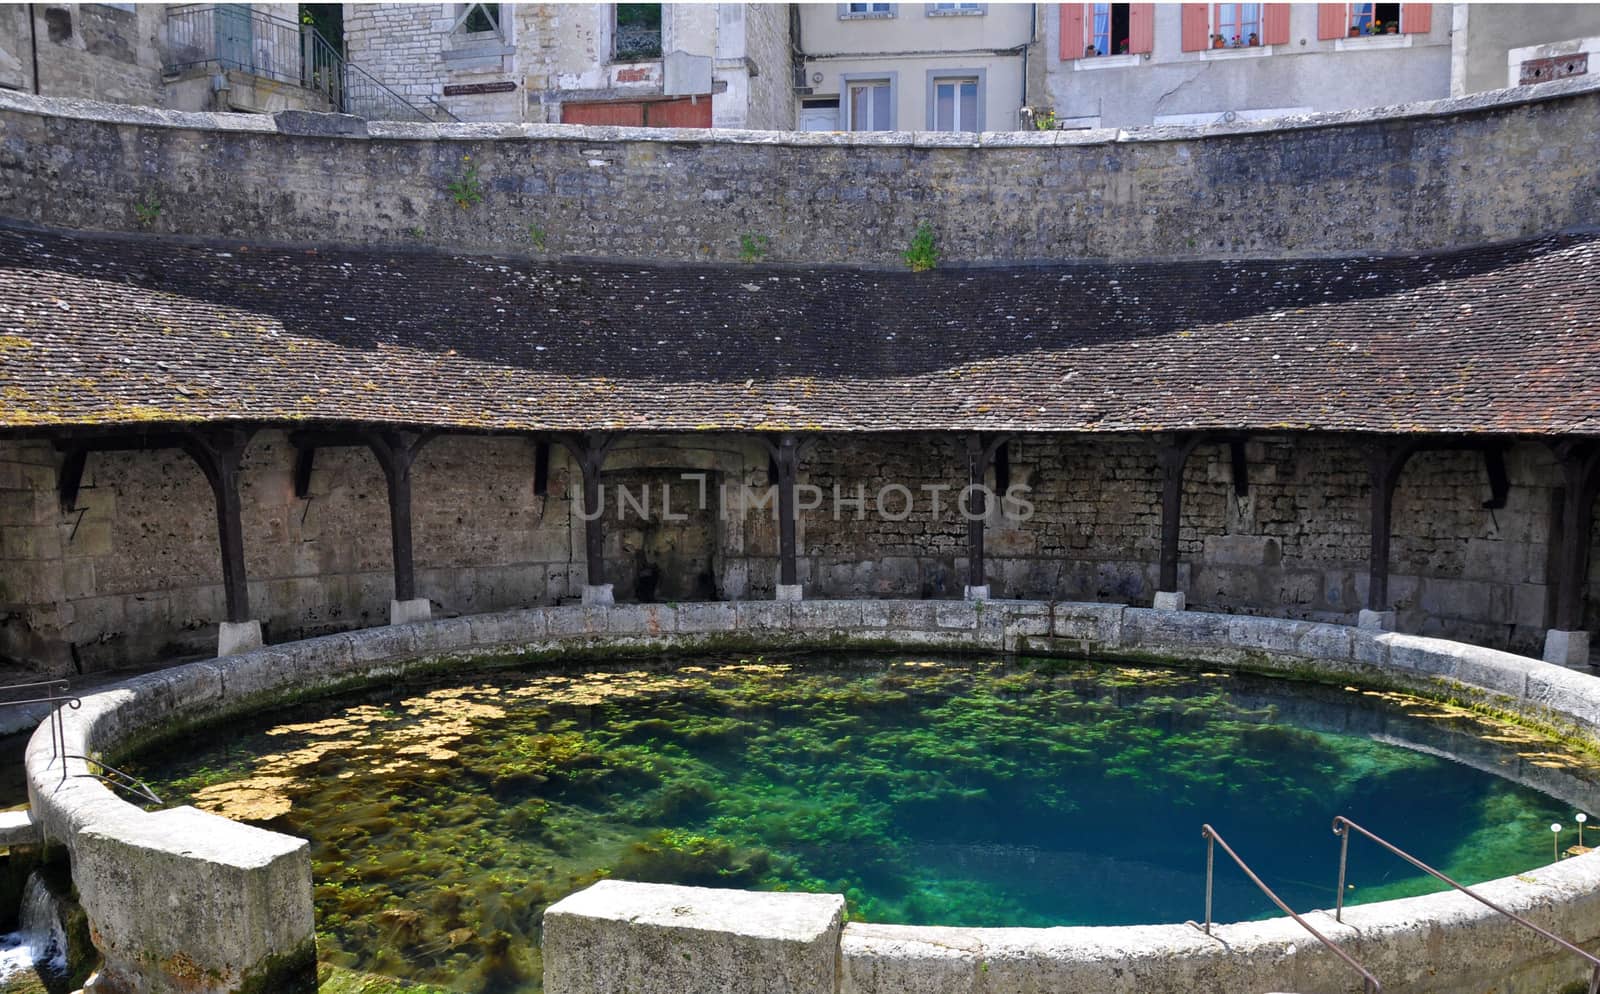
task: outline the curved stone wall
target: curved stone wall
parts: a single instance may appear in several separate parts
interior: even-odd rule
[[[1600,684],[1595,678],[1507,653],[1441,640],[1258,617],[1158,611],[1103,604],[1035,602],[822,601],[542,608],[365,630],[282,645],[157,672],[84,699],[81,709],[65,712],[65,770],[47,722],[30,741],[27,762],[32,809],[48,839],[65,845],[110,976],[123,976],[143,990],[237,990],[261,979],[287,984],[309,967],[312,936],[310,871],[305,842],[182,807],[149,814],[123,801],[90,776],[83,756],[113,756],[187,725],[246,711],[271,701],[414,672],[508,660],[523,652],[563,659],[636,652],[827,647],[908,647],[1149,661],[1174,660],[1441,694],[1473,700],[1585,742],[1600,744]],[[1330,988],[1349,984],[1341,966],[1284,921],[1223,926],[1212,940],[1182,926],[1043,929],[945,929],[859,924],[811,930],[812,941],[835,943],[822,959],[839,967],[812,980],[829,992],[1102,990],[1171,992]],[[1512,927],[1461,895],[1445,894],[1354,908],[1340,927],[1319,912],[1316,923],[1370,964],[1394,991],[1455,990],[1486,985],[1557,984],[1583,976],[1583,963]],[[639,970],[649,957],[584,960],[586,947],[616,949],[651,896],[628,886],[599,902],[557,904],[549,913],[545,954],[550,994],[576,994],[564,976],[589,984],[606,969]],[[1585,856],[1484,885],[1482,892],[1577,942],[1600,940],[1600,860]],[[649,947],[677,963],[670,933],[651,934]],[[799,933],[777,908],[771,927],[789,937]],[[628,979],[607,974],[608,990]],[[695,942],[722,941],[697,930]]]
[[[945,261],[1276,257],[1425,251],[1528,236],[1594,223],[1600,209],[1600,81],[1581,77],[1528,88],[1403,107],[1219,127],[957,135],[730,132],[533,125],[405,125],[326,116],[212,115],[0,93],[0,214],[52,225],[303,243],[431,246],[551,256],[736,261],[755,251],[770,262],[895,266],[919,222],[933,226]],[[483,200],[462,208],[450,192],[453,182],[475,187]]]

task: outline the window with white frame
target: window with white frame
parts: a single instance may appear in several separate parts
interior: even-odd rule
[[[1215,5],[1213,47],[1252,47],[1260,45],[1263,33],[1261,4],[1220,3]]]
[[[894,129],[894,90],[893,79],[888,77],[873,78],[850,78],[845,81],[844,111],[845,115],[844,130],[855,131],[888,131]]]
[[[941,76],[931,79],[930,130],[946,132],[976,132],[981,130],[982,84],[977,76]]]
[[[927,13],[934,16],[967,15],[984,14],[986,9],[987,3],[971,2],[937,2],[927,4]]]
[[[887,2],[850,2],[837,4],[838,16],[843,19],[855,19],[888,18],[894,15],[894,4]]]

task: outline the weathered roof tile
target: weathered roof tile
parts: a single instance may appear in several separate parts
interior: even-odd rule
[[[410,251],[296,249],[0,228],[0,428],[236,420],[366,422],[496,430],[709,429],[1131,431],[1194,429],[1299,429],[1401,432],[1600,433],[1600,235],[1575,234],[1425,257],[1038,266],[907,273],[752,266],[679,266],[533,261]]]

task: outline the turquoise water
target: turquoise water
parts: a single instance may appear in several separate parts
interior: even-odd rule
[[[733,887],[845,893],[854,920],[957,925],[1119,924],[1181,921],[1203,915],[1204,823],[1211,822],[1295,908],[1332,905],[1338,852],[1329,821],[1344,813],[1468,882],[1511,874],[1551,860],[1551,821],[1573,822],[1571,805],[1471,766],[1555,778],[1586,778],[1586,761],[1532,737],[1429,702],[1279,681],[1149,669],[892,656],[696,661],[689,665],[576,672],[498,672],[440,685],[384,689],[282,710],[147,752],[132,764],[170,802],[187,801],[311,839],[321,955],[326,962],[479,994],[538,991],[538,917],[549,903],[602,877]],[[1435,890],[1393,857],[1353,842],[1350,901],[1377,900]],[[1264,916],[1274,910],[1218,853],[1217,920]]]

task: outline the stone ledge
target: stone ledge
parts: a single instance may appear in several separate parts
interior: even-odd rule
[[[181,129],[240,132],[353,141],[376,139],[408,141],[511,140],[576,141],[591,144],[624,142],[765,145],[830,148],[851,147],[1014,149],[1181,141],[1286,132],[1406,120],[1429,119],[1487,113],[1600,91],[1600,78],[1580,76],[1533,85],[1400,105],[1220,124],[1037,132],[986,132],[976,136],[916,131],[878,132],[818,132],[717,129],[661,129],[557,124],[462,123],[434,124],[364,120],[343,115],[313,115],[339,120],[316,123],[319,131],[304,127],[310,118],[293,120],[282,129],[272,115],[176,111],[153,107],[33,95],[0,89],[0,110],[109,123]]]

